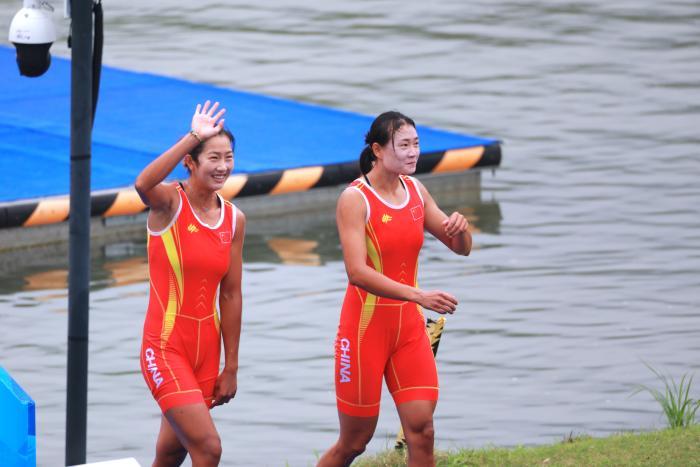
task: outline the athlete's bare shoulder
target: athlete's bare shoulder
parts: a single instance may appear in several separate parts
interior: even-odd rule
[[[246,217],[244,213],[240,208],[236,207],[235,216],[236,214],[236,223],[239,225],[245,225],[246,219]]]
[[[365,207],[365,197],[361,190],[355,185],[347,186],[340,195],[338,201],[338,208],[343,208],[343,209],[355,207]]]
[[[418,178],[412,176],[408,176],[409,180],[411,180],[419,191],[424,196],[429,193],[427,189],[424,185]]]
[[[157,192],[161,201],[160,204],[156,203],[150,206],[147,223],[148,228],[154,231],[160,231],[168,226],[180,212],[182,200],[179,195],[176,182],[160,182],[151,192]]]
[[[369,214],[369,207],[364,194],[356,186],[349,186],[340,194],[337,205],[337,216],[347,219],[362,219],[366,220]]]

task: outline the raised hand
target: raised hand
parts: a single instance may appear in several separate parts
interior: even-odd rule
[[[457,299],[452,295],[446,292],[437,290],[433,291],[421,291],[419,300],[416,302],[424,308],[443,314],[447,313],[452,314],[455,310],[458,303]]]
[[[227,110],[222,108],[218,113],[214,114],[219,106],[219,102],[215,102],[210,108],[210,101],[208,100],[203,104],[205,105],[198,104],[192,119],[191,128],[198,135],[201,140],[205,140],[218,134],[221,130],[225,120],[221,118]]]
[[[453,212],[449,217],[442,222],[444,229],[446,235],[450,238],[463,233],[467,231],[469,224],[467,220],[463,215],[458,212]]]

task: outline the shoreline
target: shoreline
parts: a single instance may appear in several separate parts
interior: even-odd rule
[[[535,446],[520,446],[512,448],[489,447],[451,451],[436,451],[435,458],[436,466],[496,465],[523,466],[541,465],[550,466],[612,465],[657,466],[661,465],[682,466],[700,465],[700,423],[690,427],[673,429],[669,428],[648,432],[628,432],[615,434],[604,438],[595,438],[585,435],[569,436],[557,443]],[[396,451],[386,451],[375,455],[359,457],[354,465],[358,467],[397,467],[406,465],[404,452]]]

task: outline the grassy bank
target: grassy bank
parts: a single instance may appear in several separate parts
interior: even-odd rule
[[[700,466],[700,424],[683,429],[670,429],[654,432],[635,434],[619,434],[604,438],[580,437],[555,444],[535,447],[469,449],[465,450],[437,453],[436,458],[438,466],[601,466]],[[366,467],[397,467],[406,465],[404,456],[397,452],[388,452],[373,456],[362,456],[354,465]]]

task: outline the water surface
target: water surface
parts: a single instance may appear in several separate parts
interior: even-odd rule
[[[438,356],[442,390],[436,415],[437,445],[442,448],[548,443],[574,432],[600,436],[619,431],[661,428],[665,423],[655,402],[646,394],[629,397],[637,384],[657,384],[645,361],[677,378],[700,368],[700,165],[698,158],[700,111],[700,5],[696,2],[469,2],[331,1],[304,3],[276,0],[259,5],[242,2],[199,2],[195,5],[128,1],[105,5],[106,31],[104,62],[109,65],[167,75],[372,114],[395,108],[428,125],[503,139],[505,156],[501,170],[483,175],[481,197],[452,200],[447,207],[468,213],[477,229],[474,253],[467,259],[455,256],[431,238],[425,242],[419,279],[422,287],[449,290],[461,300],[458,313],[449,318]],[[337,424],[332,383],[332,343],[346,280],[333,224],[328,222],[284,234],[258,232],[246,243],[244,331],[241,344],[240,392],[233,403],[213,412],[224,442],[224,465],[309,465],[336,437]],[[147,296],[142,241],[97,248],[94,261],[91,325],[88,459],[92,461],[129,456],[149,465],[160,415],[140,376],[136,359]],[[0,361],[37,400],[38,464],[60,465],[64,447],[66,301],[64,262],[60,258],[3,265],[0,295]],[[399,422],[386,396],[371,452],[390,446]],[[0,15],[9,21],[17,2],[2,1]],[[67,56],[66,45],[55,43],[53,53]],[[225,103],[231,109],[229,119],[235,119],[235,103]]]

